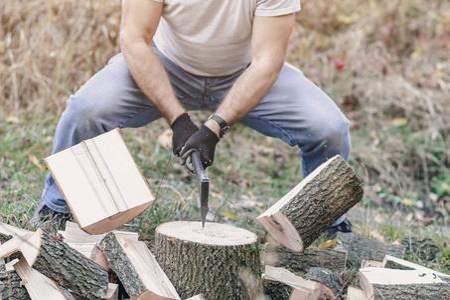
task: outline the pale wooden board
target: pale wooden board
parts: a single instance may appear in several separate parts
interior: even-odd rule
[[[349,286],[347,290],[347,300],[368,300],[368,299],[365,294],[361,289],[355,287]]]
[[[123,236],[116,235],[117,239],[132,265],[133,265],[141,280],[150,292],[166,299],[180,299],[180,297],[167,276],[159,265],[154,256],[150,251],[144,242],[129,239]]]
[[[47,277],[35,270],[30,267],[27,263],[25,259],[21,259],[16,263],[14,264],[14,268],[19,276],[22,280],[32,300],[67,300],[66,296],[62,293],[54,282]]]
[[[95,244],[101,241],[106,234],[100,234],[96,235],[90,234],[82,230],[78,224],[73,222],[66,222],[66,226],[64,231],[58,231],[63,236],[65,243],[80,243]],[[138,233],[134,232],[126,231],[120,231],[118,230],[113,232],[117,235],[125,236],[130,239],[138,240]]]
[[[137,167],[120,134],[118,128],[91,139],[84,141],[77,145],[46,158],[46,162],[66,200],[77,222],[84,228],[118,214],[139,206],[152,203],[154,198],[145,180]]]
[[[263,279],[279,282],[283,283],[308,294],[312,291],[319,290],[320,288],[319,284],[313,281],[304,279],[302,277],[298,276],[291,272],[283,268],[266,265],[265,270],[263,274]]]
[[[0,233],[7,235],[17,236],[18,235],[25,235],[31,233],[31,231],[30,231],[13,226],[5,223],[0,222]]]
[[[364,279],[371,284],[394,285],[427,284],[444,283],[444,281],[430,272],[425,272],[422,270],[404,270],[390,269],[369,267],[369,268],[360,269],[360,278]]]
[[[67,149],[49,157],[45,160],[53,176],[65,198],[71,210],[72,214],[78,223],[83,227],[89,225],[107,217],[112,213],[107,211],[109,206],[105,206],[103,202],[99,200],[99,192],[101,196],[103,191],[99,188],[95,189],[99,182],[97,177],[92,175],[93,171],[92,168],[82,168],[78,159],[73,153],[73,149]]]
[[[450,275],[449,274],[445,274],[434,270],[414,263],[389,255],[386,255],[383,261],[383,267],[389,261],[391,261],[399,264],[412,269],[428,273],[432,273],[437,275],[438,276],[443,278],[450,279]]]
[[[119,206],[121,207],[120,211],[122,211],[155,200],[144,178],[140,172],[125,144],[121,138],[118,130],[112,130],[109,134],[105,134],[98,137],[98,141],[96,144],[111,174],[118,189],[121,193],[123,202]],[[112,143],[115,147],[111,147]]]

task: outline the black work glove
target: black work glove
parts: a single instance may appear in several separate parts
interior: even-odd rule
[[[172,123],[171,128],[173,132],[172,141],[173,153],[178,156],[180,156],[181,149],[182,149],[188,139],[197,131],[198,131],[198,127],[194,124],[187,113],[183,113]]]
[[[188,139],[180,154],[184,165],[189,158],[192,152],[196,150],[199,151],[202,163],[204,168],[206,168],[212,165],[214,158],[216,144],[218,143],[219,139],[216,134],[204,125]]]

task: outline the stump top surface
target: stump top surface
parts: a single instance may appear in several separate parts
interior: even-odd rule
[[[201,222],[189,221],[176,221],[174,222],[170,222],[161,225],[155,230],[160,234],[178,239],[179,240],[187,241],[202,244],[222,246],[231,246],[251,244],[257,242],[257,236],[253,233],[247,230],[226,224],[207,222],[203,229]]]

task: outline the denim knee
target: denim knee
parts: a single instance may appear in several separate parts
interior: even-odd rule
[[[112,108],[102,104],[101,102],[95,100],[100,98],[93,95],[87,98],[84,94],[76,94],[71,96],[68,103],[65,111],[62,117],[65,121],[72,123],[72,126],[79,127],[86,129],[96,127],[103,124],[110,123],[115,119],[111,116],[113,115]]]
[[[350,145],[349,122],[342,113],[337,113],[335,114],[330,114],[325,117],[314,116],[308,123],[306,137],[299,146],[304,154],[310,153],[314,153],[320,149],[320,151],[323,155],[330,156],[338,154],[342,155],[345,159],[349,156]]]
[[[329,153],[334,154],[341,154],[345,158],[347,158],[349,153],[350,147],[350,137],[349,122],[342,114],[341,116],[337,116],[323,120],[320,124],[314,124],[316,128],[312,131],[316,133],[316,143],[320,144],[324,147],[327,148]]]

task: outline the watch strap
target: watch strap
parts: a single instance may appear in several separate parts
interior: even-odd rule
[[[216,114],[212,114],[208,119],[215,121],[219,126],[220,128],[220,137],[223,137],[225,134],[230,128],[230,126],[226,121]]]

